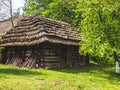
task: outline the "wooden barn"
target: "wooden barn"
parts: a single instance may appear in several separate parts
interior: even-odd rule
[[[86,57],[85,56],[81,56],[78,52],[79,48],[78,43],[80,41],[81,37],[79,33],[76,29],[72,27],[67,23],[60,21],[44,17],[37,15],[33,15],[22,19],[15,27],[6,32],[6,34],[2,36],[2,38],[0,41],[0,46],[3,46],[4,48],[1,53],[2,55],[2,59],[1,63],[10,64],[23,67],[37,67],[35,68],[42,67],[47,67],[51,68],[56,67],[71,67],[76,66],[85,65],[89,63]]]

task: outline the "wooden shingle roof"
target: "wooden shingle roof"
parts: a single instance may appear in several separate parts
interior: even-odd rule
[[[67,23],[60,21],[44,17],[37,15],[33,15],[22,19],[15,27],[10,30],[4,35],[3,35],[1,40],[0,41],[0,46],[20,46],[25,45],[23,46],[32,45],[39,44],[43,42],[47,42],[63,44],[70,45],[78,45],[78,43],[80,40],[80,36],[79,31],[72,27]]]

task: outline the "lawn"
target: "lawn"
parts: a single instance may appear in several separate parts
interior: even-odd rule
[[[3,65],[0,64],[0,90],[120,90],[120,75],[115,74],[115,67],[110,65],[105,65],[91,64],[88,66],[87,66],[76,68],[56,69],[35,69],[21,68],[13,66]]]

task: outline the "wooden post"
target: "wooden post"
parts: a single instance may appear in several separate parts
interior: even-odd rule
[[[5,64],[5,63],[7,59],[6,54],[7,56],[7,49],[5,47],[5,49],[1,51],[2,57],[2,62],[1,63]]]
[[[119,70],[119,63],[120,62],[116,61],[116,73],[119,74],[120,73]]]
[[[90,64],[89,63],[89,56],[87,52],[86,59],[86,65]]]
[[[13,21],[12,10],[12,0],[10,0],[10,10],[11,22],[13,28],[14,26]]]
[[[114,56],[114,60],[115,62],[119,60],[118,59],[116,52],[114,50],[113,54]]]

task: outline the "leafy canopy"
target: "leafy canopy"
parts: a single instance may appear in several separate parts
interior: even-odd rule
[[[38,14],[52,18],[53,18],[67,22],[75,26],[80,30],[80,34],[82,34],[82,39],[80,43],[80,53],[85,54],[89,54],[93,56],[96,56],[105,58],[109,59],[109,58],[113,57],[113,52],[116,52],[118,55],[120,52],[120,0],[28,0],[25,11],[24,10],[25,15],[36,14]]]
[[[80,46],[80,51],[84,53],[84,54],[88,53],[92,55],[97,56],[108,58],[112,56],[114,51],[118,53],[120,53],[120,34],[120,1],[118,0],[95,0],[87,1],[89,0],[85,0],[81,2],[80,6],[79,6],[82,13],[82,18],[83,18],[79,27],[81,30],[82,35],[83,37],[81,43],[80,41],[81,48]]]

